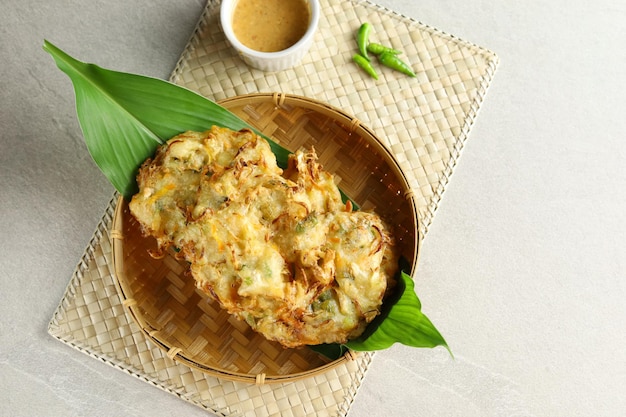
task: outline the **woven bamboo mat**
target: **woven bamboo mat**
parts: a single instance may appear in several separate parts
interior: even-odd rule
[[[311,97],[342,109],[358,118],[378,135],[394,154],[407,176],[418,203],[423,237],[428,228],[458,159],[499,61],[494,53],[366,1],[323,0],[321,20],[314,44],[309,53],[297,67],[278,73],[266,73],[248,68],[228,46],[219,26],[219,2],[210,0],[170,80],[215,100],[256,92],[279,92]],[[111,259],[110,228],[117,199],[113,196],[69,284],[65,295],[49,324],[49,333],[64,343],[213,413],[225,416],[346,416],[363,381],[374,354],[366,354],[318,376],[285,384],[257,385],[227,381],[208,376],[178,363],[149,341],[126,313],[117,292]],[[369,78],[350,62],[355,51],[354,32],[366,20],[374,26],[373,40],[402,50],[418,75],[414,79],[380,68],[378,81]]]

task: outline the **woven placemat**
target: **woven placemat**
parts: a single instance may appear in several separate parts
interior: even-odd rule
[[[416,21],[366,1],[324,0],[318,33],[311,51],[297,67],[278,73],[266,73],[248,68],[227,44],[219,25],[219,1],[209,1],[196,29],[170,80],[216,100],[256,92],[279,92],[311,97],[342,109],[358,118],[378,135],[394,154],[407,176],[418,203],[423,237],[426,232],[458,159],[498,63],[497,55],[483,48],[463,41]],[[374,356],[364,353],[352,361],[311,378],[283,384],[257,385],[227,381],[208,376],[178,363],[149,341],[126,313],[117,292],[111,259],[110,229],[117,196],[113,196],[87,248],[48,327],[49,333],[62,342],[198,406],[222,416],[346,416]],[[371,39],[404,51],[403,57],[410,62],[418,75],[414,79],[380,68],[378,81],[369,78],[352,63],[351,58],[355,51],[354,32],[365,20],[375,27]]]

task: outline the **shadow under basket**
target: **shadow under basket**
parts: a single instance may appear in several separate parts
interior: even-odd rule
[[[113,262],[120,296],[130,315],[149,339],[165,351],[171,359],[215,377],[257,384],[292,381],[317,375],[354,358],[355,352],[348,352],[339,359],[330,360],[307,348],[287,349],[255,332],[244,322],[227,313],[214,301],[196,289],[194,280],[189,273],[187,263],[176,259],[171,252],[160,259],[152,258],[148,252],[156,248],[156,240],[143,236],[138,223],[129,212],[127,203],[121,196],[117,203],[111,234],[113,242]],[[415,200],[404,174],[392,155],[373,133],[356,119],[337,109],[314,100],[294,95],[258,93],[224,100],[219,103],[237,115],[253,127],[292,152],[302,147],[314,147],[323,168],[334,175],[340,189],[364,210],[373,210],[389,222],[413,274],[416,268],[420,240]]]

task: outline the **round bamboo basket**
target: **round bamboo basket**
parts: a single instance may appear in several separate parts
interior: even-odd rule
[[[167,352],[170,358],[209,375],[236,381],[260,384],[291,381],[317,375],[354,358],[357,353],[349,352],[333,362],[307,348],[287,349],[251,330],[246,323],[235,318],[220,308],[218,304],[197,290],[185,262],[177,260],[172,253],[158,260],[147,253],[156,247],[155,239],[142,236],[138,224],[130,213],[126,202],[121,196],[117,203],[112,227],[113,261],[120,296],[128,312],[149,340]],[[395,228],[395,233],[413,273],[417,264],[419,237],[416,203],[404,174],[392,155],[377,137],[357,119],[338,109],[309,98],[279,93],[258,93],[222,100],[220,104],[290,151],[313,146],[324,169],[334,174],[340,189],[364,210],[373,210],[388,220]]]

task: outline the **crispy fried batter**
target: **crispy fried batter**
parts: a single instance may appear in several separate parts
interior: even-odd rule
[[[346,209],[332,175],[320,169],[314,150],[297,152],[291,156],[288,167],[284,172],[279,168],[267,142],[249,130],[235,131],[214,127],[205,133],[187,132],[171,139],[158,150],[154,158],[145,161],[138,175],[139,190],[130,203],[131,211],[141,224],[144,232],[155,237],[162,251],[173,245],[180,250],[179,255],[188,261],[198,288],[216,300],[230,313],[244,320],[255,330],[287,347],[342,342],[361,335],[366,326],[379,312],[382,301],[397,267],[397,256],[390,230],[376,214],[360,211],[352,212]]]

